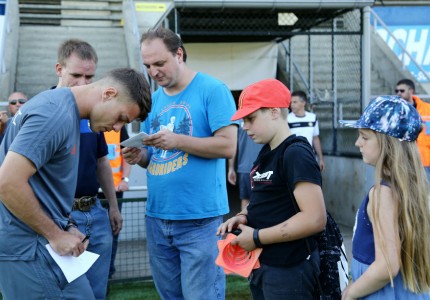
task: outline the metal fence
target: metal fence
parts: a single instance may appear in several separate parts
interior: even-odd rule
[[[119,235],[118,242],[118,248],[115,263],[116,271],[110,280],[112,282],[120,281],[143,280],[150,279],[152,276],[149,265],[149,258],[147,249],[145,221],[144,223],[146,204],[146,198],[124,198],[117,201],[122,204],[123,228]],[[102,203],[107,203],[106,200],[102,200]]]
[[[341,15],[325,23],[300,33],[281,43],[285,54],[285,80],[288,86],[293,90],[301,89],[307,92],[309,96],[312,110],[318,116],[320,131],[320,138],[324,153],[332,155],[354,155],[359,154],[354,144],[356,136],[356,131],[348,130],[338,126],[338,119],[356,119],[361,115],[362,68],[362,10],[354,10]]]

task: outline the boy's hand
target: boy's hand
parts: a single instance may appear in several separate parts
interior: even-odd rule
[[[253,240],[253,234],[254,228],[241,224],[237,228],[241,230],[241,234],[238,235],[231,243],[231,245],[237,245],[246,250],[247,251],[251,251],[257,248]]]

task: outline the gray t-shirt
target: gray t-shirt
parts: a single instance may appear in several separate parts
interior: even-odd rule
[[[238,138],[238,144],[237,173],[244,173],[249,174],[258,155],[260,151],[264,144],[258,144],[253,141],[242,128],[243,126],[243,120],[241,120],[239,125]]]
[[[60,227],[65,225],[73,203],[77,177],[79,153],[80,131],[80,115],[74,97],[69,88],[60,88],[43,92],[35,96],[23,106],[17,112],[8,128],[0,148],[0,165],[3,161],[8,151],[12,151],[28,158],[38,170],[28,181],[44,210]],[[24,223],[13,215],[4,205],[0,202],[0,260],[29,260],[34,258],[37,241],[45,242],[44,238],[40,236]]]

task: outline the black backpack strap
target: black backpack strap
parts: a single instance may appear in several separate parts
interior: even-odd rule
[[[300,210],[297,203],[293,193],[291,190],[289,185],[287,181],[287,189],[289,193],[293,203],[293,205],[296,211],[297,214]],[[319,276],[317,276],[317,280],[318,290],[320,295],[323,295],[323,291],[319,278]],[[307,247],[309,255],[309,257],[312,253],[309,242],[308,238],[305,238],[305,240]]]
[[[300,145],[309,150],[310,152],[310,146],[306,139],[305,140],[299,139],[295,139],[292,141],[285,147],[284,152],[288,149],[288,147],[294,144]],[[298,205],[294,196],[293,191],[288,182],[288,180],[286,180],[287,189],[291,199],[292,199],[293,205],[295,209],[296,213],[300,212]],[[317,282],[318,288],[320,295],[323,295],[323,292],[321,284],[319,280],[319,275],[317,278]],[[307,247],[309,255],[309,257],[312,253],[309,242],[308,238],[305,238],[305,240]]]

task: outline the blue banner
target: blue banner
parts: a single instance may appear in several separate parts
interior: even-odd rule
[[[394,40],[396,40],[406,49],[421,68],[430,76],[430,17],[430,6],[422,6],[418,7],[378,7],[373,9],[387,26],[389,30],[395,38],[388,34],[382,26],[377,26],[376,30],[381,37],[398,57],[402,61],[404,65],[414,76],[418,82],[428,82],[423,73],[419,70],[417,66],[407,55],[403,55],[402,47]]]
[[[373,7],[373,11],[383,20],[386,25],[400,26],[405,25],[430,25],[430,18],[429,20],[430,12],[430,6],[408,6],[406,7],[395,6],[391,7]]]

